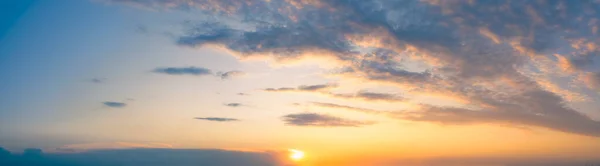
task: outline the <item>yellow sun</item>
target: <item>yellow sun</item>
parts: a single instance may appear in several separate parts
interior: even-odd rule
[[[303,159],[301,158],[304,158],[304,152],[303,152],[299,150],[293,149],[289,149],[290,155],[289,157],[293,160],[297,160],[296,161]]]

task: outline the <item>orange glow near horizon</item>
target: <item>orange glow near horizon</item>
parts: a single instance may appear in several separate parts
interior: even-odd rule
[[[301,160],[303,159],[305,154],[302,151],[294,149],[289,149],[290,154],[289,156],[292,160],[297,161]]]

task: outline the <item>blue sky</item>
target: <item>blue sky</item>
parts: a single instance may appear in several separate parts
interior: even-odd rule
[[[600,147],[600,68],[597,62],[600,43],[597,39],[600,17],[598,3],[593,1],[442,1],[430,0],[398,1],[375,0],[371,1],[347,0],[332,1],[312,0],[92,0],[88,1],[62,0],[0,1],[0,38],[0,146],[15,153],[28,148],[39,148],[48,153],[76,152],[84,156],[95,155],[99,148],[108,153],[136,153],[124,149],[143,148],[161,148],[160,153],[177,152],[182,149],[228,149],[234,158],[240,152],[265,153],[276,156],[288,149],[298,149],[306,152],[307,158],[297,165],[347,165],[351,163],[401,163],[408,160],[459,161],[463,159],[477,163],[526,165],[549,156],[559,156],[561,162],[597,161]]]

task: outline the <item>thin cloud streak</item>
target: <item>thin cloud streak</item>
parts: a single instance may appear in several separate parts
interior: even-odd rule
[[[325,114],[311,113],[299,113],[295,114],[289,114],[282,117],[285,124],[295,126],[306,126],[327,127],[358,127],[375,124],[375,122],[359,121],[346,119]]]
[[[106,101],[102,103],[104,105],[108,107],[115,108],[122,108],[127,106],[127,104],[122,102]]]
[[[226,122],[241,121],[238,119],[232,118],[216,117],[197,117],[193,119],[202,120],[211,121],[222,122]]]

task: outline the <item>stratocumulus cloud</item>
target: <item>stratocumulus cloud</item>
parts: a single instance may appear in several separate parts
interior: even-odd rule
[[[219,1],[199,0],[181,1],[175,0],[153,1],[120,0],[115,2],[123,2],[153,8],[198,10],[224,18],[245,18],[234,24],[203,21],[197,24],[190,24],[189,31],[178,38],[177,44],[191,47],[218,46],[243,56],[268,57],[278,59],[311,58],[330,57],[341,62],[348,69],[336,74],[344,78],[359,78],[365,81],[387,83],[412,93],[427,93],[448,96],[464,102],[465,107],[422,105],[422,110],[408,111],[395,117],[406,120],[450,124],[496,123],[525,125],[590,136],[600,136],[600,122],[591,117],[589,113],[570,105],[588,98],[588,104],[598,103],[599,95],[582,92],[597,92],[600,86],[596,58],[600,50],[600,41],[596,40],[598,33],[600,12],[594,12],[600,5],[593,1],[438,1],[344,0],[340,1],[252,0],[236,3],[229,0]],[[301,86],[294,88],[290,87],[265,89],[265,91],[322,91],[328,88],[321,86]],[[382,99],[390,96],[368,94],[361,97]],[[421,69],[406,67],[410,62],[423,64]]]

